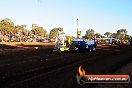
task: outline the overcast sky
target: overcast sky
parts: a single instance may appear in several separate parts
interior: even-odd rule
[[[39,24],[37,25],[42,26],[49,32],[52,28],[57,27],[61,27],[65,30],[64,31],[66,34],[76,36],[76,27],[77,23],[76,20],[78,17],[79,21],[79,30],[82,31],[82,35],[84,35],[86,30],[89,29],[94,29],[96,33],[97,32],[104,34],[106,31],[115,32],[119,29],[124,28],[128,30],[128,34],[131,35],[132,35],[132,0],[0,0],[0,20],[2,20],[4,18],[8,18],[12,20],[15,24],[15,25],[19,24],[18,25],[24,24],[28,25],[28,28],[30,28],[32,23],[33,25],[34,23]]]

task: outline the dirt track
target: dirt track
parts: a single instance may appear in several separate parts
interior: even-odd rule
[[[3,51],[0,55],[0,87],[23,88],[56,88],[54,87],[61,88],[79,88],[81,87],[77,85],[76,78],[77,70],[80,65],[85,69],[87,74],[110,74],[114,72],[118,69],[132,60],[132,54],[131,56],[132,48],[132,47],[128,46],[120,45],[122,46],[98,46],[97,51],[98,52],[92,53],[87,53],[89,52],[81,53],[68,53],[68,52],[60,54],[51,54],[50,51],[53,48],[47,47],[49,48],[44,47],[36,48],[16,49],[17,48],[9,49],[3,49],[6,51]],[[85,85],[88,86],[93,87],[96,85]]]

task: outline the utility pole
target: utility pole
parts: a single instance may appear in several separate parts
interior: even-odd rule
[[[77,40],[79,38],[78,31],[78,17],[77,20]]]

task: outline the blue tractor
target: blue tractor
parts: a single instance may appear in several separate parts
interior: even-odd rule
[[[87,51],[92,52],[96,51],[96,44],[95,40],[89,40],[79,39],[75,39],[71,42],[69,50],[72,51],[76,52],[81,51]]]

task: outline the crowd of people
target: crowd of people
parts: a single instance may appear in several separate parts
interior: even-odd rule
[[[36,35],[32,33],[28,32],[24,32],[20,33],[22,32],[14,33],[8,32],[10,33],[6,32],[0,32],[0,42],[42,42],[48,39],[48,36],[44,36]]]

